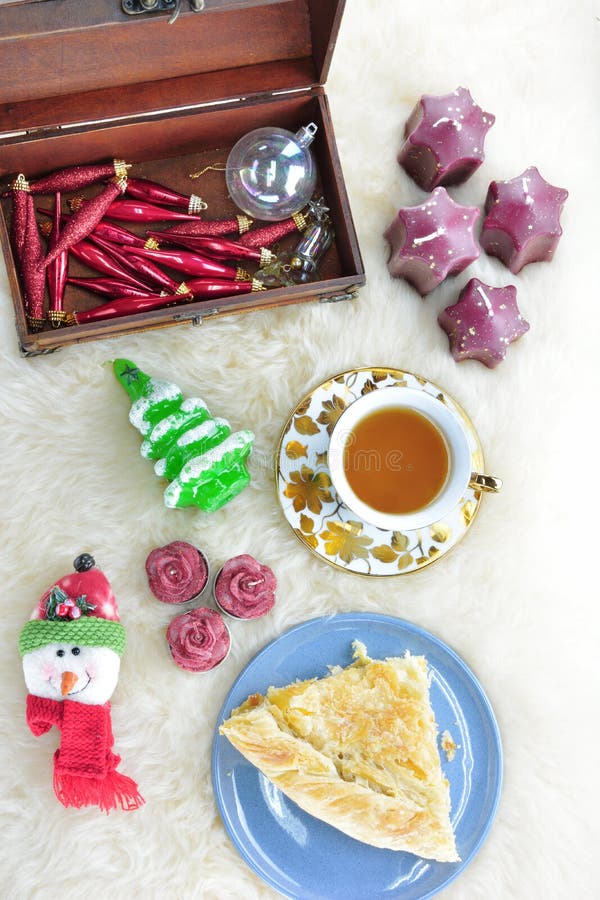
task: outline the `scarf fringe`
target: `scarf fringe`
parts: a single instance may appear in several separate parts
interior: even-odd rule
[[[114,770],[107,773],[105,777],[101,778],[87,777],[54,771],[54,791],[59,801],[66,807],[80,807],[95,805],[107,813],[118,806],[127,811],[136,809],[143,805],[145,801],[139,792],[137,784],[129,777]]]

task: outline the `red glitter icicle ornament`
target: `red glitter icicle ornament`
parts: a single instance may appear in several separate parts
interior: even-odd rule
[[[33,198],[30,193],[26,193],[27,203],[27,213],[25,239],[22,249],[21,260],[21,273],[24,285],[26,317],[29,327],[34,331],[40,331],[44,325],[44,316],[43,311],[45,284],[45,271],[43,267],[44,255],[37,223]]]
[[[111,164],[76,166],[60,170],[31,183],[31,193],[36,194],[49,194],[58,191],[65,192],[78,189],[98,182],[108,177],[122,178],[126,176],[129,165],[125,161],[114,159]]]
[[[187,275],[236,281],[249,280],[249,274],[242,269],[225,266],[218,262],[185,250],[170,250],[135,248],[130,251],[128,247],[126,252],[155,261]]]
[[[94,239],[96,236],[103,240],[118,244],[126,244],[132,246],[144,246],[148,245],[147,239],[139,236],[117,224],[103,220],[101,220],[90,234],[90,238]],[[49,210],[42,208],[38,208],[38,213],[52,217],[53,213]],[[65,223],[69,220],[70,216],[63,213],[61,216],[61,224]],[[156,242],[154,240],[150,246],[154,246]]]
[[[171,234],[180,234],[192,236],[201,236],[216,237],[229,234],[242,235],[249,231],[253,223],[252,219],[244,215],[238,215],[232,219],[218,220],[205,220],[180,224],[172,227],[164,231],[164,235]]]
[[[67,277],[67,283],[109,298],[126,297],[145,297],[150,295],[155,292],[150,288],[143,289],[128,284],[123,281],[113,277],[104,276],[104,277],[83,278],[77,277]]]
[[[61,252],[89,235],[100,221],[115,198],[125,190],[126,178],[121,178],[109,183],[100,194],[85,203],[67,222],[54,249],[47,256],[43,264],[47,267]]]
[[[63,250],[47,268],[47,273],[49,297],[49,307],[47,316],[53,328],[58,327],[66,321],[66,313],[63,308],[63,300],[68,268],[68,250]],[[61,232],[61,195],[58,190],[55,195],[55,206],[52,225],[48,243],[48,250],[52,250],[57,245]]]
[[[126,193],[133,198],[161,205],[173,206],[184,209],[190,214],[195,214],[207,209],[207,204],[198,196],[194,194],[186,196],[147,179],[139,178],[129,178]]]
[[[30,189],[28,183],[23,174],[19,174],[10,186],[12,193],[12,209],[11,236],[13,248],[18,261],[20,262],[25,238],[28,205],[27,200],[27,195]]]
[[[277,241],[289,234],[296,232],[302,232],[308,227],[308,218],[302,213],[297,213],[290,218],[274,224],[250,231],[246,234],[240,237],[240,243],[247,247],[260,248],[268,248]]]
[[[90,268],[102,274],[117,278],[142,289],[149,290],[148,286],[141,280],[119,265],[115,259],[95,244],[87,240],[82,240],[70,248],[70,253]]]
[[[208,256],[218,260],[232,260],[249,259],[257,262],[264,266],[272,264],[276,258],[274,254],[265,248],[255,249],[251,247],[247,247],[239,242],[218,238],[199,236],[166,234],[162,232],[148,231],[147,233],[158,241],[162,240]]]

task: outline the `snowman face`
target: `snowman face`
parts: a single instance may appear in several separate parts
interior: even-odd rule
[[[32,695],[61,701],[67,699],[91,705],[104,704],[109,700],[117,684],[120,665],[120,656],[107,647],[90,647],[65,643],[53,643],[37,649],[23,656],[23,668],[27,688]]]

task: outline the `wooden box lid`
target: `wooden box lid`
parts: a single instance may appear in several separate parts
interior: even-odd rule
[[[194,12],[188,0],[181,0],[179,14],[171,25],[167,14],[151,13],[132,16],[124,13],[119,0],[45,0],[0,0],[0,144],[78,123],[126,117],[209,102],[307,88],[325,81],[346,0],[205,0],[203,11]]]

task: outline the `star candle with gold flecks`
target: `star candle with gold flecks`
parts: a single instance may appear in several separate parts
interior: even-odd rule
[[[435,289],[446,277],[460,273],[479,256],[479,248],[474,238],[474,226],[480,214],[479,208],[463,206],[453,201],[445,189],[439,186],[424,203],[418,206],[401,208],[384,235],[391,246],[388,268],[392,276],[407,279],[423,297]]]
[[[494,123],[496,117],[484,111],[474,101],[468,89],[460,87],[452,93],[440,96],[424,95],[413,110],[405,126],[405,139],[398,156],[398,162],[423,190],[430,191],[439,186],[463,183],[484,161],[484,146],[485,136]]]
[[[516,275],[527,263],[551,260],[562,233],[559,219],[561,211],[568,194],[567,190],[551,185],[541,176],[537,168],[532,166],[511,180],[490,182],[485,207],[486,215],[482,226],[481,244],[488,255],[498,257]]]
[[[445,308],[438,316],[438,322],[448,335],[452,356],[458,362],[469,358],[478,360],[491,369],[504,360],[508,346],[529,330],[529,326],[520,313],[517,303],[517,292],[515,286],[495,287],[488,286],[477,278],[472,278],[463,289],[456,303]]]

